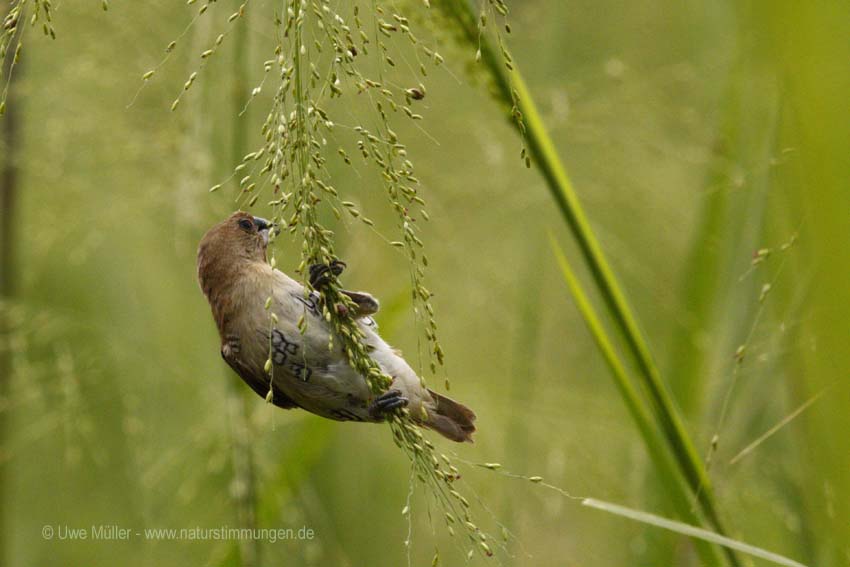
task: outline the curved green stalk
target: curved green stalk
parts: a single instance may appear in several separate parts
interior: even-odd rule
[[[693,538],[714,543],[785,567],[806,567],[804,564],[773,552],[743,542],[719,535],[704,529],[674,521],[656,515],[615,504],[590,498],[582,500],[582,505],[620,516],[638,522],[674,532]]]
[[[564,278],[574,299],[576,305],[613,376],[617,387],[626,404],[628,410],[634,420],[651,456],[657,467],[664,485],[672,488],[671,499],[682,517],[693,523],[701,523],[698,515],[691,504],[689,489],[675,463],[664,439],[653,423],[651,416],[628,375],[625,367],[608,337],[600,318],[584,292],[567,259],[554,237],[550,233],[550,242]],[[697,541],[697,548],[705,564],[722,564],[722,559],[717,548]]]
[[[480,30],[477,19],[469,3],[464,0],[442,0],[436,4],[448,14],[471,44],[479,46],[481,60],[495,82],[499,98],[510,107],[516,106],[522,119],[513,121],[524,137],[531,157],[546,181],[548,187],[576,241],[597,288],[639,371],[640,382],[651,401],[654,415],[680,468],[710,525],[720,533],[725,533],[715,507],[710,481],[704,466],[653,361],[648,345],[607,260],[596,238],[523,78],[512,61],[509,69],[505,60],[511,58],[503,44],[497,50]],[[741,564],[730,550],[727,554],[732,565]]]

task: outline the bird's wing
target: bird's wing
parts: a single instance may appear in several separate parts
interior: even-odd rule
[[[236,355],[236,353],[226,343],[221,350],[222,357],[233,370],[260,396],[264,398],[268,395],[269,383],[265,381],[256,379],[253,370],[243,363]],[[276,385],[272,384],[272,403],[277,406],[286,409],[292,409],[300,407],[296,402],[289,397]]]

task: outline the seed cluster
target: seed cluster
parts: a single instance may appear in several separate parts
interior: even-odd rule
[[[282,229],[303,236],[302,260],[297,271],[303,275],[311,264],[329,264],[337,259],[333,245],[334,233],[320,223],[320,209],[330,210],[338,219],[346,215],[372,228],[375,224],[352,202],[341,198],[328,169],[328,160],[338,155],[345,164],[353,165],[351,155],[359,155],[363,162],[378,172],[391,207],[395,211],[400,235],[389,244],[403,250],[409,260],[413,303],[417,316],[424,321],[431,359],[429,366],[434,374],[445,357],[438,339],[431,293],[424,284],[428,259],[424,253],[418,223],[429,219],[407,148],[391,126],[392,119],[421,120],[414,105],[426,97],[426,88],[421,82],[427,74],[426,63],[441,65],[443,58],[415,36],[406,17],[375,2],[365,23],[357,3],[347,6],[351,11],[347,18],[333,8],[328,0],[287,0],[284,12],[275,15],[276,39],[274,58],[264,62],[264,80],[252,91],[251,100],[260,94],[271,76],[278,82],[262,132],[265,144],[247,155],[235,168],[231,177],[238,180],[238,202],[246,208],[254,207],[264,192],[271,193],[272,220]],[[334,143],[337,126],[326,108],[332,99],[360,94],[373,112],[374,126],[358,125],[343,127],[354,134],[353,148]],[[399,86],[384,77],[384,69],[395,66],[391,37],[404,37],[419,62],[419,78],[414,86]],[[327,318],[341,335],[357,343],[362,338],[356,325],[346,325],[336,312],[345,312],[346,297],[340,294],[335,280],[322,291]],[[352,364],[367,376],[375,393],[385,388],[386,382],[357,361],[358,346],[346,345]],[[201,54],[203,64],[221,42],[221,34],[213,48]],[[185,82],[183,93],[193,86],[197,71]],[[245,4],[230,19],[230,23],[241,17]],[[373,66],[372,74],[362,70]],[[210,190],[220,190],[221,183]]]
[[[328,0],[287,0],[285,11],[275,17],[277,39],[274,58],[264,64],[266,76],[277,77],[277,88],[262,130],[265,145],[247,155],[233,174],[239,181],[239,200],[249,207],[255,204],[266,187],[274,197],[267,203],[273,210],[273,221],[284,230],[302,236],[301,262],[296,271],[304,275],[311,264],[330,265],[338,259],[334,247],[334,233],[320,222],[322,208],[341,218],[344,214],[372,228],[374,224],[353,202],[341,199],[326,162],[337,154],[346,165],[352,165],[352,154],[379,173],[387,199],[396,215],[400,236],[390,244],[404,251],[411,267],[412,298],[417,315],[425,320],[425,333],[430,345],[432,373],[443,363],[443,351],[438,341],[430,291],[423,285],[427,263],[417,223],[429,220],[414,169],[405,146],[391,125],[393,120],[421,120],[415,105],[427,96],[423,82],[427,72],[426,63],[440,65],[444,59],[415,36],[406,17],[373,1],[367,23],[356,2],[345,6],[352,11],[344,15],[336,10]],[[472,521],[468,501],[451,485],[459,476],[447,457],[439,459],[432,443],[426,439],[415,421],[427,419],[427,415],[413,417],[404,409],[389,419],[395,443],[408,455],[417,478],[430,487],[444,509],[448,531],[453,534],[459,524],[471,540],[470,551],[476,549],[486,556],[492,555],[486,536]],[[355,306],[341,290],[334,274],[320,292],[319,310],[332,330],[328,349],[341,348],[352,367],[366,378],[374,395],[384,392],[392,381],[371,357],[360,326],[348,315]],[[355,95],[367,99],[375,125],[352,125],[354,148],[329,143],[338,127],[327,109],[333,99]],[[396,66],[393,38],[404,37],[419,62],[417,83],[412,86],[398,86],[385,76],[384,69]],[[297,324],[302,333],[307,332],[307,321],[302,317]],[[266,79],[253,92],[253,97],[264,86]],[[271,265],[277,264],[272,246]],[[275,365],[267,364],[271,376]]]
[[[213,193],[232,180],[237,187],[236,201],[243,208],[253,208],[262,198],[279,230],[270,235],[271,265],[276,266],[274,239],[285,233],[302,237],[301,261],[296,271],[305,280],[305,304],[312,301],[314,291],[306,280],[311,264],[332,265],[339,260],[334,247],[335,234],[322,221],[327,212],[340,219],[346,216],[376,231],[375,223],[352,201],[343,199],[328,166],[331,159],[353,168],[357,161],[376,174],[396,219],[398,237],[387,242],[402,251],[408,260],[414,313],[423,326],[428,343],[430,371],[435,374],[444,361],[431,301],[432,295],[424,283],[428,261],[421,236],[421,223],[429,220],[413,163],[393,124],[403,120],[419,124],[429,70],[441,65],[444,57],[414,33],[414,24],[399,8],[412,9],[410,1],[379,1],[283,0],[274,14],[274,50],[263,64],[263,79],[251,92],[246,108],[271,84],[275,86],[261,131],[263,142],[236,165],[229,179],[209,189]],[[414,473],[441,505],[449,534],[463,530],[469,538],[468,552],[493,556],[487,536],[474,524],[468,501],[453,485],[460,475],[447,456],[438,454],[417,424],[429,416],[411,416],[406,408],[388,418],[394,441],[410,457]],[[342,291],[333,270],[321,288],[315,307],[333,331],[327,348],[343,350],[350,365],[366,378],[373,394],[384,393],[392,381],[371,357],[361,328],[349,315],[356,306]],[[199,57],[198,67],[191,73],[171,106],[174,111],[236,25],[243,25],[250,1],[246,0],[227,19],[227,27]],[[269,313],[268,401],[273,401],[273,331],[277,323],[270,292],[265,305]],[[508,12],[503,0],[487,0],[481,3],[480,33],[484,33],[488,13],[504,18]],[[205,0],[189,27],[215,7],[217,0]],[[354,125],[336,119],[340,107],[348,109]],[[167,46],[163,65],[177,46],[178,38]],[[159,66],[142,75],[143,85],[152,78]],[[297,327],[306,334],[308,319],[302,316]],[[502,48],[504,63],[510,68],[510,55]],[[522,121],[515,99],[514,118]],[[416,22],[423,20],[417,8]]]

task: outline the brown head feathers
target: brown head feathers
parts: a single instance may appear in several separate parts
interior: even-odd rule
[[[272,227],[266,220],[241,211],[237,211],[206,232],[199,245],[197,262],[199,283],[204,293],[213,304],[222,297],[239,278],[240,273],[253,263],[266,263],[266,249],[268,241],[268,232]]]
[[[223,260],[231,262],[236,262],[241,260],[256,261],[265,261],[265,255],[268,238],[269,222],[241,211],[237,211],[221,222],[210,229],[201,240],[199,248],[199,260],[204,256],[208,256],[210,260]]]

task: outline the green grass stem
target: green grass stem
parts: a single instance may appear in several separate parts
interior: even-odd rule
[[[675,532],[693,538],[723,546],[728,549],[737,551],[786,567],[806,567],[804,564],[767,550],[717,534],[701,528],[675,521],[642,511],[595,499],[587,498],[582,501],[582,505],[603,511],[639,522]]]
[[[613,376],[616,385],[640,433],[666,487],[672,489],[667,493],[681,516],[691,522],[701,521],[692,505],[691,494],[668,448],[667,444],[652,420],[651,414],[633,384],[633,379],[629,377],[625,366],[618,355],[596,311],[587,296],[561,248],[554,237],[550,233],[550,242],[563,276],[577,307]],[[697,545],[704,562],[711,564],[718,564],[722,562],[717,549],[703,545]]]
[[[500,100],[511,107],[516,103],[522,115],[522,121],[512,121],[523,134],[531,157],[546,181],[547,185],[576,241],[596,287],[620,333],[639,372],[640,383],[650,399],[655,417],[681,471],[699,502],[699,506],[711,526],[719,533],[725,532],[717,512],[709,477],[692,441],[689,436],[650,352],[648,344],[592,229],[530,93],[514,61],[509,69],[504,61],[507,50],[504,46],[494,47],[488,38],[479,28],[477,19],[469,3],[457,0],[446,0],[438,3],[453,19],[470,43],[478,46],[482,62],[494,80]],[[733,565],[740,564],[733,552],[726,554]]]

